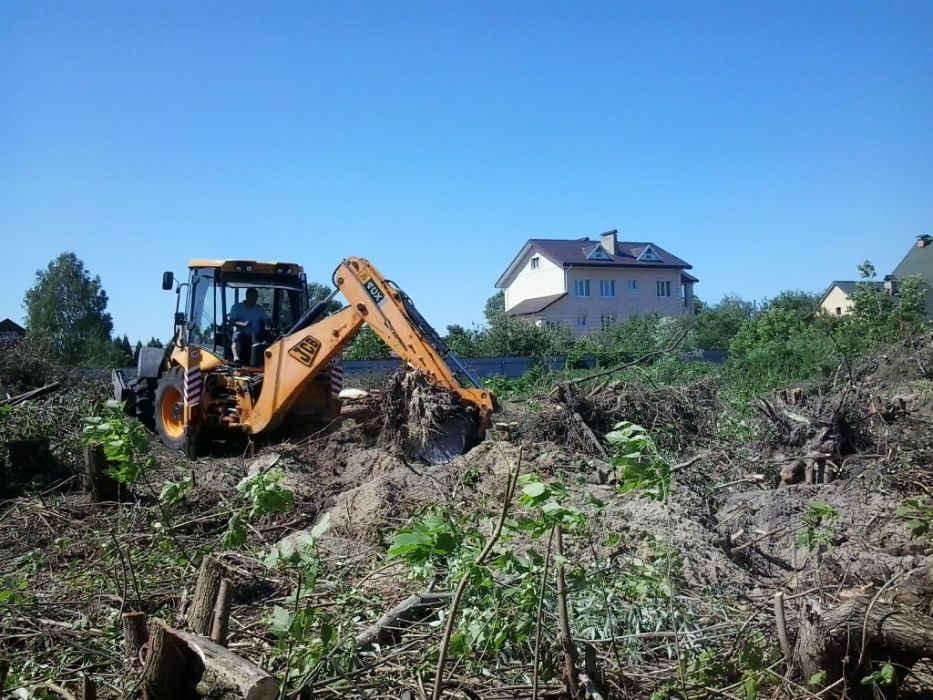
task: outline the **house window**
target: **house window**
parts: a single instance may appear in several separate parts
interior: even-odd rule
[[[530,267],[533,271],[540,268],[540,256],[533,256],[530,261]]]
[[[606,330],[613,324],[615,320],[615,316],[611,315],[602,315],[601,318],[601,329]]]
[[[577,323],[578,326],[586,326],[587,320],[587,316],[586,314],[582,314],[578,316]]]
[[[638,296],[638,281],[633,279],[634,280],[628,280],[627,284],[628,294],[630,296]]]
[[[841,316],[842,315],[842,311],[841,307],[835,307],[835,313],[837,316]]]
[[[600,296],[604,298],[613,297],[615,296],[615,280],[600,280]]]
[[[590,279],[579,279],[574,281],[574,295],[577,297],[590,297]]]
[[[559,322],[547,320],[545,320],[544,325],[545,329],[550,330],[556,330],[559,326]]]
[[[657,281],[657,297],[671,297],[671,281]]]

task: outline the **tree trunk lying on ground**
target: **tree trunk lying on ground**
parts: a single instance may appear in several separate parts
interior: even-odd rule
[[[172,629],[160,621],[152,621],[149,631],[149,648],[143,673],[143,700],[196,700],[201,697],[208,697],[214,700],[274,700],[278,694],[278,683],[275,678],[256,665],[221,646],[200,636]]]
[[[452,598],[452,593],[444,591],[440,592],[425,591],[411,596],[384,614],[374,623],[357,636],[356,641],[357,648],[362,651],[370,648],[375,644],[385,645],[391,642],[403,629],[408,627],[415,622],[422,619],[439,607],[446,604]]]
[[[818,602],[810,601],[801,616],[795,655],[800,665],[803,677],[807,679],[821,672],[825,672],[824,686],[845,678],[852,698],[873,698],[873,687],[861,685],[861,679],[872,673],[872,663],[892,663],[900,681],[920,658],[933,656],[933,618],[910,608],[860,597],[829,609],[822,609]]]

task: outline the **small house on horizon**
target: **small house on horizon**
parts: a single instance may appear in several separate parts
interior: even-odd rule
[[[22,341],[25,336],[25,329],[7,317],[0,322],[0,346],[7,347],[14,345]]]
[[[919,235],[917,240],[891,274],[885,276],[882,281],[871,280],[851,281],[833,281],[824,293],[819,302],[819,306],[830,315],[840,316],[847,314],[851,311],[854,292],[858,284],[870,284],[882,287],[890,294],[896,296],[898,292],[898,283],[912,277],[919,277],[925,296],[925,303],[928,317],[933,317],[933,293],[929,293],[933,286],[933,235]]]
[[[567,239],[531,239],[526,242],[494,285],[504,291],[505,312],[509,317],[525,319],[538,325],[549,327],[566,326],[577,335],[598,331],[632,316],[654,313],[675,318],[694,315],[693,287],[699,280],[688,272],[692,268],[690,264],[652,242],[626,242],[617,240],[617,230],[603,233],[597,241],[589,238]]]

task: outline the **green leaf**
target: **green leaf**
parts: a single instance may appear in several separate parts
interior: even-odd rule
[[[286,609],[280,606],[274,606],[269,626],[271,631],[283,634],[289,631],[291,625],[292,619],[291,613]]]
[[[548,492],[548,486],[542,482],[538,481],[529,484],[523,487],[523,494],[528,497],[534,499],[542,496]]]
[[[822,686],[826,683],[827,673],[825,670],[821,670],[810,677],[808,681],[808,685]]]
[[[742,687],[744,700],[758,700],[759,682],[757,675],[752,673],[746,673],[743,678],[742,683]]]
[[[330,514],[326,513],[311,530],[310,533],[311,537],[316,541],[320,539],[330,528]]]

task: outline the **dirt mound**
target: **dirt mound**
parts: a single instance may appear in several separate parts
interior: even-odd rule
[[[765,439],[744,445],[717,439],[721,409],[716,378],[670,387],[617,383],[588,388],[566,383],[548,396],[507,404],[486,441],[441,466],[412,459],[410,447],[432,441],[460,408],[455,396],[435,390],[416,374],[396,375],[380,395],[388,414],[378,431],[363,422],[294,442],[258,442],[259,455],[219,454],[190,463],[168,450],[154,449],[159,468],[130,494],[130,506],[95,506],[78,492],[54,491],[2,503],[0,521],[10,525],[0,543],[7,609],[18,636],[0,642],[0,655],[24,667],[16,683],[39,682],[42,668],[57,668],[55,681],[74,681],[89,667],[80,652],[62,653],[39,641],[61,635],[68,649],[93,649],[100,677],[118,679],[98,696],[118,697],[129,677],[119,645],[120,612],[137,608],[179,625],[200,555],[214,551],[236,580],[231,649],[279,673],[296,657],[325,669],[313,677],[323,695],[363,697],[415,695],[435,660],[445,614],[433,608],[392,632],[395,645],[347,654],[339,644],[314,657],[325,638],[350,640],[409,596],[453,594],[440,572],[419,581],[405,563],[387,559],[387,543],[417,515],[442,509],[456,527],[473,528],[479,549],[503,510],[503,493],[510,471],[520,463],[524,480],[508,509],[507,532],[496,551],[505,568],[494,576],[475,566],[465,600],[479,587],[504,601],[501,609],[472,609],[457,620],[452,645],[497,624],[498,616],[527,611],[514,628],[483,639],[485,645],[507,645],[513,656],[478,645],[449,672],[455,683],[482,697],[531,697],[532,658],[541,662],[539,695],[564,698],[561,671],[555,567],[565,567],[573,640],[583,639],[580,664],[617,697],[690,697],[740,697],[749,677],[761,685],[756,697],[805,697],[800,674],[785,672],[776,638],[774,595],[785,595],[788,635],[804,637],[809,622],[861,601],[847,637],[861,639],[868,612],[904,605],[920,621],[933,603],[933,546],[899,511],[906,497],[929,494],[933,444],[929,426],[933,416],[933,352],[928,341],[904,344],[827,380],[762,396],[757,415]],[[670,497],[659,500],[643,487],[624,493],[605,433],[623,419],[646,427],[669,468]],[[234,513],[247,507],[236,487],[246,475],[280,469],[296,503],[288,512],[254,517],[240,545],[220,545]],[[316,567],[300,634],[288,637],[298,569],[261,564],[277,542],[299,539],[326,516],[331,527],[315,545]],[[562,534],[562,551],[533,523],[565,506],[577,509],[586,526]],[[826,483],[787,483],[783,476],[805,462],[819,463]],[[188,495],[172,506],[155,500],[162,483],[189,479]],[[537,482],[554,488],[549,511],[532,503]],[[539,652],[531,644],[540,618],[546,640]],[[874,662],[885,659],[874,642],[866,645]],[[41,415],[57,420],[54,399]],[[896,657],[906,670],[916,661]]]

